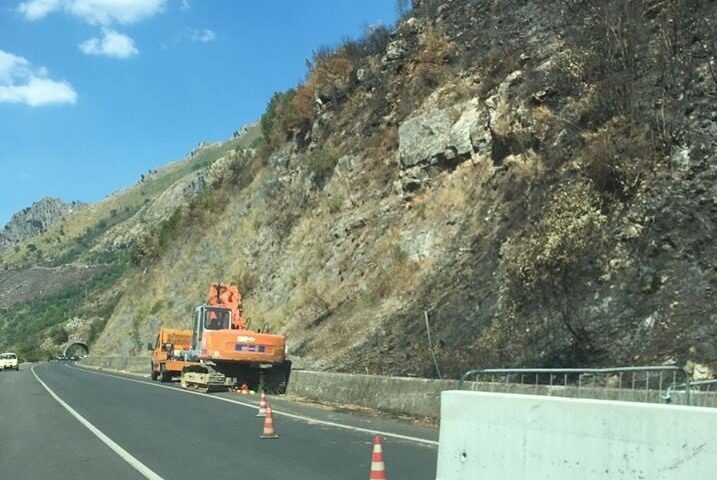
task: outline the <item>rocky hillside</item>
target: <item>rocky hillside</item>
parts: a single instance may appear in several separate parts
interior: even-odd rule
[[[30,240],[36,236],[45,232],[56,223],[82,206],[79,202],[66,203],[59,199],[53,198],[44,198],[15,214],[0,232],[0,255]]]
[[[109,196],[105,200],[79,208],[77,203],[55,222],[50,222],[52,207],[61,203],[42,201],[16,215],[5,232],[19,232],[28,219],[44,222],[39,232],[20,241],[0,256],[0,349],[15,349],[28,358],[40,358],[57,353],[64,343],[62,331],[73,331],[72,322],[80,322],[93,339],[101,332],[119,299],[126,293],[127,279],[137,272],[138,266],[133,257],[134,247],[185,202],[202,195],[207,184],[213,182],[215,168],[239,150],[248,147],[257,141],[259,130],[256,125],[248,125],[235,133],[231,140],[214,144],[201,143],[182,160],[142,174],[135,185]]]
[[[104,314],[109,319],[92,348],[99,353],[137,354],[159,325],[187,326],[210,281],[237,281],[245,294],[247,314],[252,324],[287,333],[292,357],[309,367],[335,370],[435,376],[426,336],[425,316],[430,320],[437,362],[447,376],[478,366],[575,366],[698,362],[717,367],[717,246],[712,239],[717,221],[716,31],[717,3],[695,0],[517,1],[415,1],[397,28],[370,28],[363,38],[316,51],[305,81],[295,89],[274,95],[261,122],[262,139],[207,160],[204,181],[187,175],[157,187],[126,224],[109,224],[71,252],[79,259],[125,258],[127,266],[103,290],[113,293]],[[32,254],[25,248],[3,260],[11,265],[66,262],[68,248],[55,249],[53,233],[47,232]],[[59,224],[93,230],[104,215],[79,214]]]

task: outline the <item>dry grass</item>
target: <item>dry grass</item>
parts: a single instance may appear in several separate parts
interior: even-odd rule
[[[651,143],[645,136],[644,132],[638,131],[625,118],[619,117],[609,122],[602,128],[597,131],[583,134],[585,145],[578,160],[584,174],[591,179],[596,188],[605,195],[612,196],[619,200],[624,200],[635,193],[644,179],[649,176],[657,161],[657,145]]]
[[[547,169],[542,158],[531,149],[519,155],[510,155],[504,159],[504,164],[509,167],[516,180],[531,182],[541,179],[545,176]]]
[[[439,67],[449,62],[454,55],[456,48],[454,43],[448,39],[444,32],[439,29],[431,29],[423,34],[420,39],[420,47],[419,52],[416,58],[419,64]]]

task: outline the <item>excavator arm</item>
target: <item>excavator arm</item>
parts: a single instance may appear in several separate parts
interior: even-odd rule
[[[243,330],[247,328],[245,320],[243,316],[242,307],[242,298],[237,286],[232,284],[212,283],[210,287],[207,299],[207,306],[227,308],[231,310],[232,314],[232,324],[233,328]]]

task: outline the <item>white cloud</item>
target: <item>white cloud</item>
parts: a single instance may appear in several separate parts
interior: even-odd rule
[[[180,10],[185,11],[187,11],[191,9],[191,5],[190,5],[188,0],[181,0],[180,9]]]
[[[208,43],[214,41],[216,37],[216,33],[209,29],[205,29],[201,30],[190,30],[190,37],[193,42]]]
[[[166,50],[188,42],[203,43],[208,43],[212,42],[216,39],[217,35],[215,31],[208,29],[202,29],[186,28],[181,31],[173,35],[168,41],[160,43],[161,47]]]
[[[46,78],[33,77],[29,79],[28,83],[19,85],[0,85],[0,103],[4,102],[13,103],[24,103],[31,106],[40,106],[57,103],[68,103],[72,104],[76,103],[77,94],[69,83],[64,81],[56,81]]]
[[[38,106],[61,103],[75,104],[77,100],[77,94],[71,85],[63,80],[58,81],[48,78],[48,71],[43,68],[34,68],[25,58],[0,50],[0,103],[22,103],[32,106]]]
[[[163,11],[167,0],[28,0],[21,3],[18,8],[19,12],[29,20],[38,20],[55,11],[61,10],[67,13],[78,17],[91,24],[108,25],[113,23],[130,24],[153,16]]]
[[[90,23],[107,24],[113,21],[121,23],[133,23],[153,16],[163,11],[166,0],[70,0],[69,12],[82,18]]]
[[[11,53],[0,50],[0,84],[6,84],[11,82],[14,76],[27,75],[30,70],[30,65],[27,60]]]
[[[80,50],[89,55],[102,55],[110,57],[124,59],[136,55],[138,51],[131,37],[110,29],[104,29],[103,34],[101,38],[95,37],[87,40],[79,45]]]
[[[60,0],[32,0],[20,4],[18,8],[20,12],[29,20],[36,20],[44,17],[51,12],[61,7]]]

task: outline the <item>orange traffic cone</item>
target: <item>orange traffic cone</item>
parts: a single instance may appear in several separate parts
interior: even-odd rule
[[[265,417],[266,415],[266,410],[267,406],[266,397],[264,392],[262,392],[261,395],[260,399],[258,412],[255,417]]]
[[[371,466],[370,475],[369,480],[387,480],[382,449],[381,439],[379,435],[376,435],[373,440],[373,446]]]
[[[279,438],[278,434],[275,433],[273,424],[272,411],[271,406],[267,405],[265,410],[266,414],[264,418],[263,432],[260,436],[261,439],[270,439]]]

